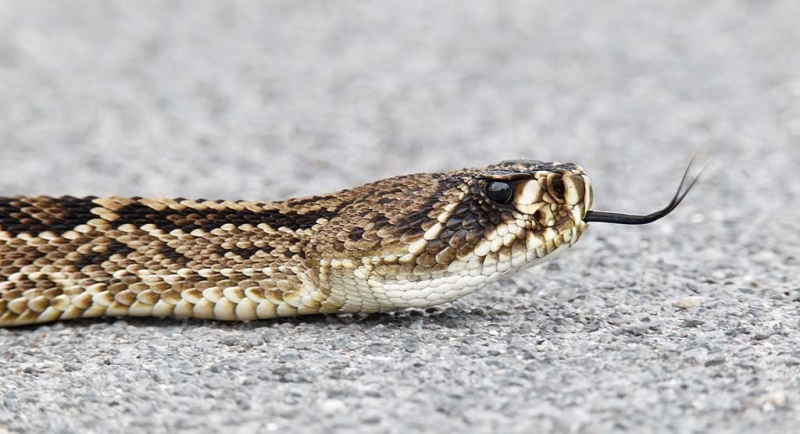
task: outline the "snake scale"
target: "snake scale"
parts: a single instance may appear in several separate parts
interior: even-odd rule
[[[433,306],[462,297],[489,283],[549,259],[575,243],[585,231],[591,215],[593,193],[590,180],[579,165],[526,160],[513,160],[479,168],[400,176],[333,193],[278,202],[225,201],[105,197],[0,197],[0,326],[12,326],[80,318],[116,316],[190,317],[232,321],[243,321],[310,314],[348,312],[385,312],[403,308]],[[611,213],[598,213],[597,221],[614,221]]]

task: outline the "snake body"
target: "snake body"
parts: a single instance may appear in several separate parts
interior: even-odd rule
[[[427,307],[454,300],[500,278],[546,260],[577,241],[586,228],[585,215],[592,207],[592,184],[578,165],[515,159],[486,167],[400,176],[333,193],[278,202],[224,201],[106,197],[0,197],[0,326],[11,326],[88,317],[121,316],[195,317],[222,320],[251,320],[321,313],[354,312],[382,312],[411,307]]]

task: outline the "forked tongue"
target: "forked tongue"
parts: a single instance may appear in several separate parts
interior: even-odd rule
[[[695,156],[690,162],[686,169],[678,188],[670,203],[664,208],[658,211],[645,215],[634,215],[619,213],[599,211],[588,211],[583,221],[590,222],[609,223],[631,225],[638,225],[647,224],[658,220],[670,214],[682,201],[698,180],[700,176],[710,162],[710,158],[690,180],[689,177],[690,172],[696,159]]]

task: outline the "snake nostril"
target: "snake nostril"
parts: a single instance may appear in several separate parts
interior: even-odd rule
[[[564,182],[562,178],[557,178],[553,180],[552,185],[553,192],[556,196],[557,199],[561,199],[564,198],[565,191],[565,187]]]

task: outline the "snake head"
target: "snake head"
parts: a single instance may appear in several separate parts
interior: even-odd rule
[[[330,252],[331,258],[349,258],[387,268],[384,273],[387,277],[407,279],[426,279],[442,275],[465,274],[495,278],[507,271],[518,270],[550,258],[555,251],[573,245],[586,229],[585,217],[592,204],[592,189],[589,179],[578,165],[525,160],[513,160],[479,168],[468,168],[445,173],[417,174],[387,179],[345,192],[355,200],[323,229],[331,234],[318,237],[329,241],[331,245],[317,250]]]
[[[474,248],[471,257],[483,258],[484,272],[492,272],[494,268],[499,272],[514,271],[551,259],[553,253],[574,244],[584,232],[587,226],[584,220],[587,212],[591,209],[593,197],[591,183],[581,167],[573,163],[558,163],[533,160],[509,160],[481,169],[474,169],[456,209],[461,211],[461,226],[473,235]],[[477,226],[484,229],[479,238],[473,230]],[[459,226],[454,222],[448,221],[447,227],[451,228]],[[464,216],[463,210],[470,210]]]
[[[589,179],[578,165],[525,160],[512,160],[485,167],[464,169],[443,173],[415,174],[386,179],[337,194],[349,198],[347,205],[321,227],[313,245],[308,248],[307,261],[319,265],[320,273],[312,279],[332,294],[325,309],[346,311],[387,310],[412,306],[430,306],[459,298],[501,277],[545,261],[576,242],[586,229],[585,217],[592,204],[592,191]],[[318,204],[327,199],[315,198]]]

